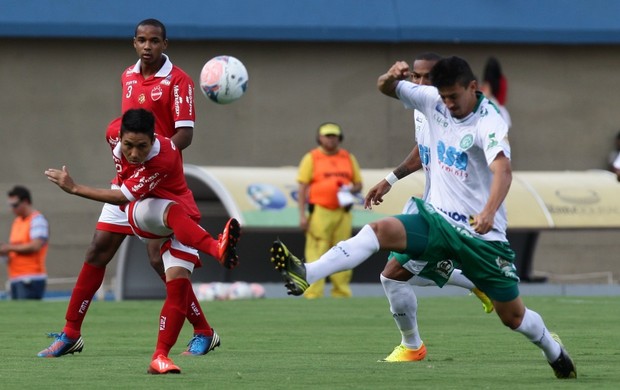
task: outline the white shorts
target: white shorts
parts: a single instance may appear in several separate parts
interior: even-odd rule
[[[173,234],[173,231],[165,225],[164,216],[167,207],[174,202],[166,199],[152,198],[147,198],[132,202],[126,207],[125,211],[127,214],[129,223],[135,234],[142,239],[155,239],[168,238],[162,245],[161,252],[165,270],[171,267],[176,266],[185,268],[192,272],[195,267],[200,267],[201,264],[198,252],[195,248],[185,245],[178,241]]]
[[[126,215],[124,211],[121,210],[119,206],[105,203],[103,207],[95,229],[99,230],[130,235],[134,234],[131,228]],[[120,187],[116,185],[111,185],[111,189],[120,189]]]

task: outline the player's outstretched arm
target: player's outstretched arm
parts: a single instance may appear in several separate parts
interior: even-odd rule
[[[70,194],[101,202],[119,205],[130,202],[120,190],[104,189],[96,188],[78,184],[74,182],[73,178],[70,175],[66,166],[63,166],[61,170],[52,168],[46,169],[45,174],[49,180],[60,187],[64,191]]]
[[[387,72],[379,77],[377,82],[377,86],[380,92],[386,95],[397,99],[396,90],[397,82],[400,80],[404,80],[410,78],[410,72],[409,65],[404,61],[397,61]]]
[[[380,205],[383,201],[383,196],[391,189],[391,185],[384,179],[383,179],[369,190],[365,198],[364,203],[364,207],[371,210],[373,205]]]
[[[422,168],[422,165],[418,146],[416,145],[402,163],[395,169],[384,179],[382,180],[369,190],[365,198],[364,206],[368,209],[371,209],[373,205],[378,205],[383,202],[383,197],[391,188],[393,184],[397,181]]]

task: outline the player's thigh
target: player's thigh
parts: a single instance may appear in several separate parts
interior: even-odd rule
[[[393,257],[388,260],[381,274],[385,277],[389,279],[400,281],[407,281],[414,276],[411,272],[404,268],[396,258]]]
[[[418,215],[400,215],[392,217],[387,217],[369,224],[374,231],[380,244],[380,248],[394,251],[402,253],[408,253],[411,257],[416,258],[423,252],[426,247],[428,230],[427,226],[421,223],[424,220]]]
[[[86,254],[86,262],[93,266],[105,267],[112,259],[126,236],[125,234],[117,233],[101,230],[95,230],[93,237]]]
[[[165,220],[166,211],[170,205],[174,204],[172,200],[155,198],[147,198],[131,202],[126,209],[127,217],[132,228],[136,234],[146,238],[153,238],[157,237],[162,238],[170,236],[173,232],[171,228],[166,225]]]

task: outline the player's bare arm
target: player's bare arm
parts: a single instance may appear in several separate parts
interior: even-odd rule
[[[397,61],[387,72],[379,77],[377,82],[377,86],[380,92],[384,94],[393,98],[397,99],[396,93],[396,89],[397,81],[402,80],[409,79],[410,75],[410,69],[408,63],[404,61]]]
[[[392,172],[399,180],[418,170],[422,167],[418,146],[416,145],[402,163],[396,168]],[[392,186],[388,183],[387,179],[383,179],[370,189],[365,198],[364,207],[371,210],[373,205],[380,205],[383,201],[383,196],[389,192]]]
[[[74,182],[73,178],[70,175],[66,166],[63,166],[61,170],[52,168],[46,169],[45,174],[49,180],[60,187],[64,191],[70,194],[101,202],[119,205],[130,202],[120,190],[104,189],[96,188],[78,184]]]
[[[193,138],[193,127],[181,127],[176,129],[176,133],[170,138],[176,146],[181,150],[183,150],[188,147],[191,143]]]
[[[499,153],[489,167],[493,173],[493,179],[491,186],[490,196],[484,208],[480,214],[473,216],[472,226],[477,233],[481,234],[485,234],[492,230],[495,214],[505,199],[510,187],[512,179],[512,174],[510,161],[503,153]]]
[[[302,231],[306,232],[308,228],[308,219],[306,213],[306,207],[307,197],[309,185],[305,183],[299,183],[298,190],[298,203],[300,222],[300,227]]]

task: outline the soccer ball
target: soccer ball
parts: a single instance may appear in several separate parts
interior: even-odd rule
[[[204,95],[216,103],[221,104],[229,104],[241,98],[247,89],[248,81],[248,74],[244,64],[235,57],[222,55],[213,58],[204,65],[200,74],[200,87]]]

